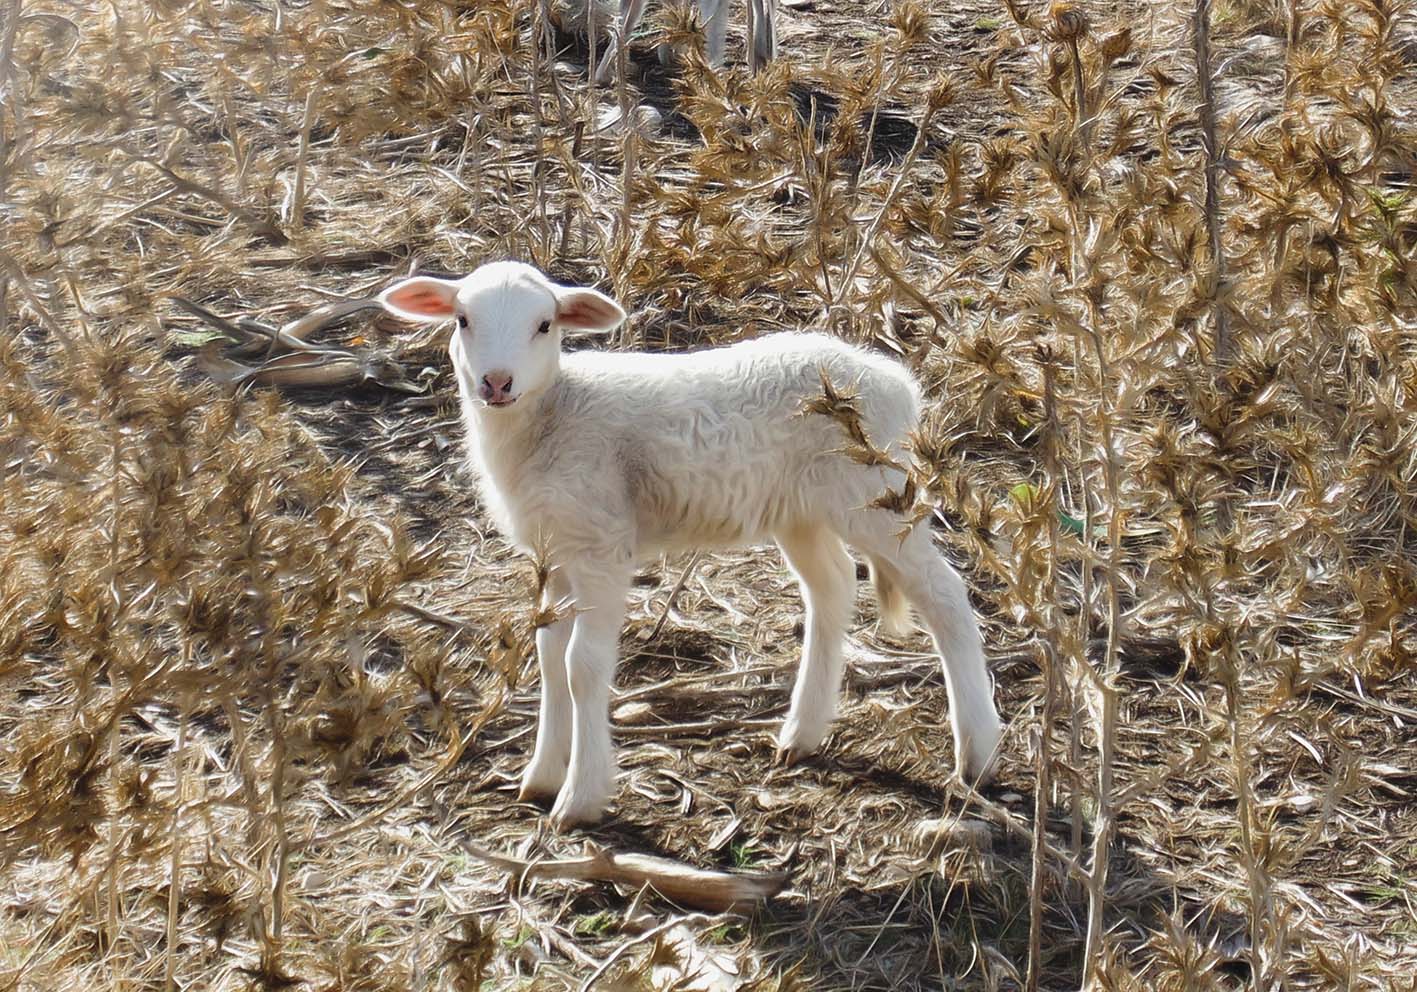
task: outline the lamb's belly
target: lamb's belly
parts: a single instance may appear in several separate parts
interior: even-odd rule
[[[713,522],[702,522],[700,526],[690,529],[669,530],[665,529],[643,531],[641,535],[641,552],[646,555],[671,554],[692,550],[732,548],[767,541],[771,535],[757,530],[750,531],[738,525],[738,521],[717,521]]]
[[[802,516],[804,510],[798,487],[782,485],[769,487],[725,485],[722,479],[705,478],[697,488],[677,487],[675,493],[642,508],[639,531],[640,543],[646,552],[657,553],[706,548],[723,548],[768,542]]]

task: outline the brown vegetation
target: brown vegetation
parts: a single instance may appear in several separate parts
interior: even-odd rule
[[[7,0],[0,31],[0,988],[665,988],[692,971],[745,988],[1407,988],[1417,961],[1417,337],[1417,10],[1398,0],[1229,0],[1177,5],[808,2],[785,9],[781,60],[757,77],[708,71],[690,16],[672,5],[656,15],[680,62],[666,72],[638,41],[607,92],[585,87],[587,52],[552,30],[534,0],[395,3]],[[917,369],[933,398],[909,489],[881,499],[936,532],[972,581],[1010,731],[1000,782],[980,796],[951,783],[943,684],[923,636],[892,644],[858,623],[842,719],[825,753],[799,768],[770,766],[796,658],[797,593],[772,556],[708,554],[651,569],[635,591],[615,705],[624,772],[612,823],[587,834],[550,838],[514,786],[531,741],[535,572],[486,531],[456,453],[461,439],[440,341],[357,311],[320,338],[354,363],[333,381],[211,382],[211,329],[170,297],[275,326],[337,297],[363,298],[412,268],[456,272],[501,255],[607,287],[635,314],[612,345],[679,350],[809,324],[895,352]],[[517,867],[551,859],[602,880],[664,867],[647,854],[699,868],[786,872],[788,889],[746,915],[689,914],[659,896]],[[849,402],[824,396],[820,412],[851,424]]]

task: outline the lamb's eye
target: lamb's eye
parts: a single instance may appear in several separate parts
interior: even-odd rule
[[[538,328],[538,333],[543,335],[549,333],[551,326],[550,321],[542,321]]]
[[[462,314],[456,314],[456,324],[459,329],[466,330],[468,326],[467,318]]]

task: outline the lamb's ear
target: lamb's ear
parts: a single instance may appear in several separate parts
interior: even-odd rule
[[[428,322],[446,319],[454,315],[454,303],[459,282],[429,277],[412,277],[398,283],[382,292],[378,298],[385,309],[397,316],[407,319]]]
[[[619,304],[604,294],[591,288],[558,286],[553,287],[557,304],[556,322],[568,330],[595,333],[607,333],[624,321],[626,314]]]

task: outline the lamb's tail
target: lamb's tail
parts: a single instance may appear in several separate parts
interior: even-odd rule
[[[910,603],[900,586],[891,568],[873,557],[869,562],[871,578],[876,593],[880,628],[885,633],[894,637],[905,637],[914,630]]]

